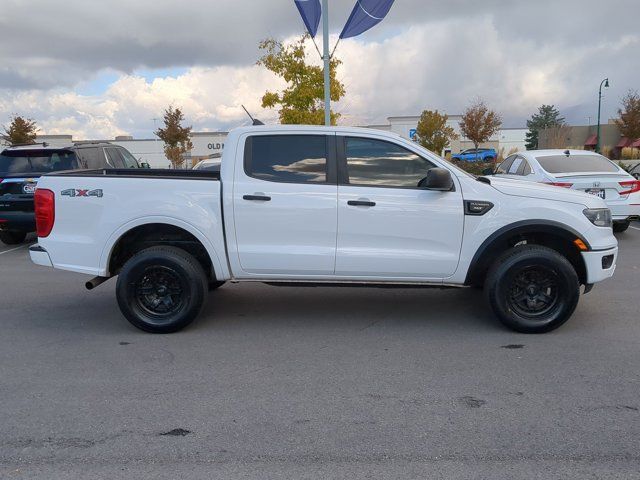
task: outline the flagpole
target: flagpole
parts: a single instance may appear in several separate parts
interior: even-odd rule
[[[323,43],[324,77],[324,83],[325,125],[331,126],[330,105],[331,100],[330,95],[330,63],[329,40],[329,17],[328,0],[322,0],[323,35]]]

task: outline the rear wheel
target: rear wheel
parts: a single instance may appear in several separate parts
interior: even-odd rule
[[[622,221],[618,222],[614,222],[613,225],[613,232],[617,233],[621,233],[626,231],[628,229],[630,225],[630,221]]]
[[[207,277],[202,267],[194,257],[179,248],[167,246],[158,246],[143,250],[126,262],[119,275],[116,290],[117,300],[122,313],[134,326],[150,333],[170,333],[178,331],[190,324],[200,312],[207,290]]]
[[[2,231],[0,234],[0,240],[7,245],[17,245],[23,243],[25,239],[27,234],[23,232]]]
[[[516,331],[524,333],[543,333],[556,329],[568,320],[576,308],[580,294],[578,277],[571,263],[557,252],[547,247],[532,245],[522,245],[514,248],[498,258],[489,271],[485,284],[488,300],[495,314],[504,325]]]

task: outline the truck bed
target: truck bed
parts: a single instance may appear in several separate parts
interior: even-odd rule
[[[75,170],[55,172],[47,174],[46,176],[82,177],[108,177],[131,178],[151,178],[201,180],[220,180],[220,172],[207,170],[190,170],[152,169],[95,169],[93,170]]]

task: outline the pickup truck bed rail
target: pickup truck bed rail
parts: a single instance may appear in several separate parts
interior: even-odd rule
[[[155,178],[201,180],[220,180],[220,171],[194,170],[149,169],[95,169],[93,170],[74,170],[55,172],[45,175],[52,177],[60,176],[69,177],[105,177],[128,178]]]

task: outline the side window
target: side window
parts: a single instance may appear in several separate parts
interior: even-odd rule
[[[386,187],[396,187],[401,188],[406,187],[417,188],[420,181],[426,177],[429,169],[437,166],[417,154],[391,142],[372,139],[347,137],[345,143],[348,176],[350,185],[364,185]]]
[[[496,174],[507,174],[512,164],[516,158],[516,156],[513,156],[509,157],[501,163],[498,167],[496,171]]]
[[[248,138],[245,147],[245,173],[252,177],[267,181],[291,183],[327,183],[327,137],[323,135],[257,135]]]
[[[520,157],[516,157],[516,158],[513,162],[508,171],[508,174],[512,175],[516,175],[524,160]]]
[[[518,175],[527,176],[531,174],[532,172],[531,168],[528,162],[524,159],[522,159],[522,162],[519,168],[517,173]]]
[[[118,150],[124,162],[125,169],[126,168],[138,168],[139,166],[138,162],[135,158],[129,151],[124,148],[120,147],[122,148],[118,148]]]
[[[125,168],[124,162],[117,148],[112,147],[110,148],[105,148],[104,150],[110,165],[113,168],[119,169],[120,168]]]

